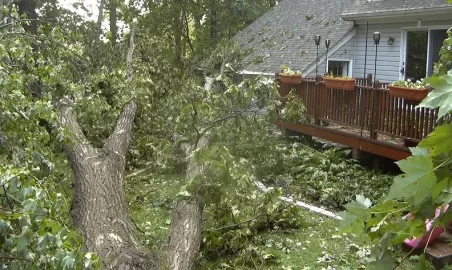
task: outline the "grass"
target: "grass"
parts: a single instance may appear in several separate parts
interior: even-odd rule
[[[259,235],[261,240],[259,248],[275,255],[278,263],[273,265],[265,266],[248,267],[235,265],[231,269],[291,269],[295,270],[308,269],[360,269],[363,265],[363,260],[369,253],[369,240],[351,235],[343,235],[338,233],[339,221],[310,212],[302,209],[301,213],[304,217],[305,225],[299,230],[265,232]],[[132,218],[136,224],[143,243],[151,249],[156,250],[164,243],[170,226],[171,212],[174,200],[182,185],[184,178],[182,174],[163,174],[159,175],[151,174],[137,177],[127,182],[127,190],[129,206]],[[212,261],[198,267],[198,269],[229,269],[223,264],[229,258],[221,258],[217,261]],[[413,269],[413,264],[408,260],[398,269]]]

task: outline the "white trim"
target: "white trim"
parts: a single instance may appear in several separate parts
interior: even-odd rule
[[[245,75],[257,75],[274,76],[275,74],[276,73],[271,73],[259,72],[243,70],[241,71],[239,71],[238,74]]]
[[[352,30],[343,37],[331,47],[328,52],[328,58],[341,48],[344,45],[352,38],[356,35],[357,29],[356,25]],[[316,61],[315,61],[309,65],[305,70],[306,70],[303,74],[303,76],[306,76],[312,72],[315,71],[316,65]],[[318,65],[320,66],[325,60],[325,58],[326,50],[325,52],[319,55],[319,61]]]
[[[428,29],[427,32],[428,37],[427,44],[427,55],[426,64],[425,77],[429,76],[428,75],[428,72],[430,65],[433,65],[433,63],[430,63],[431,57],[430,58],[431,42],[431,29]]]
[[[447,30],[451,28],[450,25],[436,25],[432,26],[423,26],[419,28],[417,26],[409,27],[402,27],[401,30],[402,31],[401,36],[400,60],[399,65],[399,79],[406,80],[406,60],[407,54],[406,56],[407,50],[407,31],[427,31],[428,35],[427,48],[427,60],[426,65],[425,76],[429,75],[428,74],[429,67],[433,65],[433,63],[430,63],[430,58],[431,36],[431,30],[440,30],[445,29]],[[402,75],[400,71],[404,67],[404,72]]]
[[[350,63],[348,65],[347,76],[349,77],[353,77],[353,59],[349,59],[333,58],[328,58],[328,62],[326,64],[326,70],[328,71],[329,60],[330,61],[346,62]]]
[[[407,45],[406,47],[407,34],[407,30],[406,30],[402,28],[401,31],[400,51],[399,72],[399,78],[400,80],[404,80],[405,78],[406,71],[405,69],[406,55],[406,51]],[[401,70],[403,69],[404,70],[403,75],[401,71]]]
[[[429,8],[409,9],[392,11],[370,12],[356,14],[356,13],[341,14],[341,18],[346,21],[348,20],[371,19],[380,19],[410,15],[425,15],[434,16],[440,14],[449,14],[452,10],[452,5],[446,6]]]

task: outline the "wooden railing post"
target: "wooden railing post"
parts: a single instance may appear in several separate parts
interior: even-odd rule
[[[364,85],[361,87],[360,88],[360,99],[359,103],[360,115],[359,123],[361,128],[360,135],[362,137],[365,124],[365,115],[367,108],[367,101],[365,105],[364,102],[365,104],[364,97],[364,96],[368,91],[364,88],[370,86],[372,83],[372,74],[369,73],[364,81]]]
[[[319,115],[319,109],[318,111],[319,106],[319,102],[322,102],[319,97],[320,96],[319,91],[319,82],[322,81],[322,77],[321,75],[317,75],[315,79],[315,85],[316,85],[314,97],[315,102],[314,113],[314,124],[316,125],[320,125]]]
[[[366,86],[371,86],[372,84],[372,75],[370,72],[367,76]]]
[[[377,92],[376,88],[377,89],[381,87],[381,84],[379,80],[377,80],[373,86],[372,93],[372,101],[371,110],[370,114],[371,114],[370,133],[370,138],[376,140],[377,138],[377,133],[373,131],[377,128],[378,118],[379,117],[380,117],[377,112],[379,111],[375,109],[375,108]],[[376,105],[379,106],[379,104]]]

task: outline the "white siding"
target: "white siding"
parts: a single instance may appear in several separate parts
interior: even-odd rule
[[[401,48],[402,44],[402,28],[416,28],[417,21],[406,23],[389,23],[369,24],[368,37],[368,43],[366,69],[366,74],[374,74],[375,64],[375,47],[373,39],[373,33],[377,31],[380,32],[381,37],[378,49],[376,74],[379,81],[384,82],[391,82],[399,79],[402,65],[400,60],[402,52]],[[347,42],[328,58],[332,60],[348,60],[352,59],[352,65],[353,69],[352,76],[356,78],[360,78],[365,77],[364,70],[366,43],[366,24],[358,25],[356,35]],[[444,26],[448,29],[452,24],[452,19],[445,21],[422,21],[422,29],[428,29],[429,27]],[[319,60],[319,74],[325,73],[325,54]],[[392,45],[388,45],[387,41],[390,36],[395,37],[395,41]],[[315,76],[315,70],[308,75],[309,76]]]
[[[354,56],[355,37],[353,37],[342,46],[335,52],[331,54],[331,51],[329,54],[328,60],[353,60]],[[325,71],[326,57],[326,53],[322,54],[324,55],[319,56],[319,63],[318,74],[324,75]],[[307,76],[310,76],[315,77],[315,69]],[[324,40],[321,44],[324,46]],[[322,51],[326,49],[322,48]]]
[[[417,22],[412,22],[410,23],[369,24],[368,39],[368,47],[367,56],[366,73],[374,74],[375,64],[375,47],[373,39],[373,33],[377,31],[380,32],[381,36],[380,43],[378,47],[377,64],[376,74],[378,80],[382,82],[391,82],[399,79],[400,75],[400,71],[402,64],[400,60],[402,51],[401,47],[402,43],[402,28],[416,28]],[[362,25],[359,25],[357,29],[356,40],[354,68],[354,77],[364,77],[365,48],[366,38],[366,24]],[[432,26],[452,26],[452,19],[447,21],[438,21],[434,22],[422,21],[422,26],[425,30]],[[388,45],[387,41],[390,36],[395,37],[395,41],[392,45]]]

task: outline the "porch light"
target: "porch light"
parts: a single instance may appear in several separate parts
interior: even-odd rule
[[[318,46],[320,45],[321,37],[321,36],[317,34],[317,35],[314,36],[315,45]]]
[[[326,75],[328,72],[328,56],[330,44],[330,39],[326,39],[325,41],[325,45],[327,49],[326,56],[325,72]]]
[[[380,37],[380,32],[374,32],[373,36],[374,42],[375,45],[379,45]]]
[[[326,39],[325,41],[325,45],[327,49],[330,47],[330,39]]]
[[[314,37],[314,39],[317,51],[316,56],[316,81],[317,83],[318,67],[318,62],[319,56],[318,58],[319,51],[319,47],[321,39],[321,36],[317,34]]]
[[[394,41],[395,41],[395,37],[391,36],[390,36],[387,41],[388,46],[389,45],[393,45]]]

